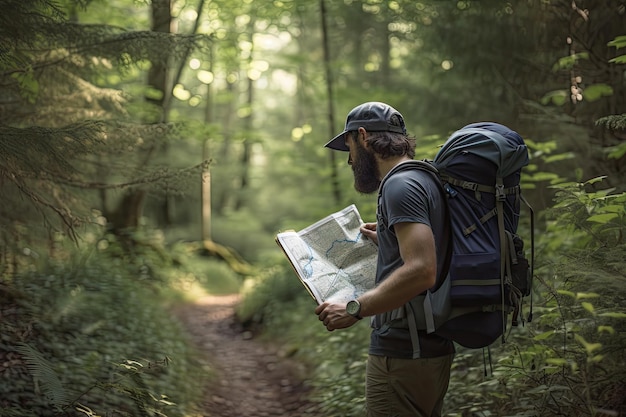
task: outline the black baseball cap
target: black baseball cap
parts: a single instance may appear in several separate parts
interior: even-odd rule
[[[345,143],[344,136],[346,132],[358,130],[359,127],[363,127],[368,131],[385,131],[406,134],[406,129],[403,117],[399,112],[392,107],[382,102],[366,102],[356,107],[350,111],[347,117],[344,130],[327,143],[324,147],[342,151],[350,151]]]

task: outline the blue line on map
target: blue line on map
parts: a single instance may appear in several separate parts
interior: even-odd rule
[[[307,277],[307,278],[312,276],[313,274],[313,270],[312,263],[314,259],[314,256],[313,256],[311,247],[307,245],[307,249],[309,250],[309,256],[308,263],[303,266],[304,271]]]
[[[311,277],[313,274],[313,270],[312,263],[315,259],[313,255],[311,247],[307,244],[307,248],[309,251],[309,255],[308,262],[302,266],[306,277]],[[354,240],[348,239],[342,239],[336,240],[332,243],[330,248],[326,252],[326,257],[332,251],[336,243],[357,243],[363,233],[359,232]],[[340,274],[342,270],[340,267],[336,276]]]
[[[361,232],[359,232],[354,240],[346,239],[336,240],[332,243],[330,248],[326,251],[326,253],[327,257],[332,250],[336,242],[337,243],[346,243],[344,242],[352,243],[356,243],[359,241],[361,234]]]

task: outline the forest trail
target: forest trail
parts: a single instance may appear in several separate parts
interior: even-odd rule
[[[306,399],[310,391],[302,377],[303,371],[302,366],[295,361],[282,355],[278,346],[274,346],[256,339],[238,323],[235,317],[235,308],[239,300],[237,295],[216,296],[208,295],[176,309],[176,314],[191,336],[198,349],[206,355],[206,360],[216,375],[205,389],[204,400],[202,405],[203,417],[272,417],[319,416],[317,407]]]

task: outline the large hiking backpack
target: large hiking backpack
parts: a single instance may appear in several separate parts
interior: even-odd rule
[[[504,342],[508,315],[512,314],[512,324],[516,325],[521,312],[522,298],[531,294],[532,266],[525,257],[523,240],[517,234],[521,202],[526,202],[521,194],[520,183],[521,169],[528,164],[528,150],[521,136],[503,125],[485,122],[468,125],[451,135],[432,162],[439,172],[447,197],[453,245],[449,263],[450,299],[452,310],[447,320],[437,329],[437,333],[467,347],[476,348],[488,346],[501,336]],[[531,214],[531,231],[534,226],[532,209],[528,204]],[[531,249],[531,262],[534,256],[534,243]]]
[[[525,143],[519,134],[500,124],[487,122],[468,125],[452,134],[432,161],[410,161],[399,165],[388,174],[407,169],[420,169],[428,171],[434,176],[447,200],[446,216],[449,220],[451,245],[445,264],[434,288],[414,298],[403,307],[386,313],[375,319],[374,326],[406,326],[410,330],[414,357],[420,357],[418,330],[434,333],[470,348],[486,347],[505,335],[508,315],[512,314],[515,325],[521,309],[522,298],[531,293],[532,265],[525,257],[523,240],[517,235],[521,201],[526,203],[521,194],[520,183],[521,169],[528,164],[528,153]],[[531,212],[531,230],[533,229],[532,208],[528,206]],[[535,257],[532,247],[531,260]]]

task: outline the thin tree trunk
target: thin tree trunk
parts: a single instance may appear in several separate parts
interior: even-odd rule
[[[139,220],[143,213],[143,208],[146,194],[145,190],[139,189],[130,189],[125,194],[115,209],[111,212],[107,213],[107,217],[111,230],[119,236],[126,238],[125,230],[137,228],[139,224]],[[161,108],[160,120],[151,122],[166,121],[166,115],[162,108],[166,95],[171,93],[168,82],[167,75],[167,67],[166,63],[162,63],[154,62],[149,72],[147,81],[148,85],[163,92],[162,98],[146,98],[146,100]],[[157,32],[170,32],[172,18],[171,17],[171,0],[153,0],[151,10],[152,25],[151,30]],[[166,199],[163,209],[167,220],[169,216],[169,204]],[[148,150],[144,159],[144,163],[150,159],[152,154],[155,149]]]
[[[152,102],[160,108],[160,122],[166,123],[169,119],[169,107],[171,102],[172,90],[172,86],[171,81],[168,76],[168,67],[167,63],[153,63],[149,72],[148,79],[148,84],[157,90],[163,91],[160,99],[154,99],[148,98],[147,100]],[[159,32],[170,33],[172,27],[171,4],[171,0],[152,0],[152,31]],[[167,226],[171,225],[171,199],[167,190],[164,196],[160,203],[160,219],[163,226]],[[168,143],[163,143],[158,150],[159,153],[164,154],[168,153]]]
[[[188,58],[192,47],[190,46],[186,51],[183,57],[180,61],[177,68],[176,72],[170,84],[171,86],[175,86],[179,83],[182,76],[183,71],[187,63]],[[200,0],[197,11],[197,16],[190,34],[197,34],[197,32],[201,22],[201,18],[203,10],[205,4],[205,0]],[[169,120],[169,113],[171,109],[171,101],[172,97],[171,90],[170,88],[170,93],[164,96],[162,107],[165,120]]]
[[[325,0],[320,0],[321,19],[322,27],[323,44],[324,54],[324,65],[326,73],[326,79],[328,99],[328,116],[330,133],[329,138],[335,135],[334,107],[333,102],[333,85],[330,56],[328,33],[326,22],[326,13]],[[335,204],[341,204],[342,200],[342,194],[340,187],[338,175],[336,152],[330,150],[331,180],[332,188]]]
[[[171,94],[170,84],[168,78],[167,64],[163,62],[153,62],[148,74],[148,85],[162,92],[162,96],[158,98],[147,97],[146,101],[150,102],[161,109],[160,119],[159,122],[168,122],[168,113],[163,105],[168,102]],[[171,0],[153,0],[151,9],[152,13],[151,17],[152,19],[151,30],[154,32],[170,33],[172,24],[171,7]]]
[[[202,203],[201,211],[202,227],[201,236],[203,241],[208,242],[212,241],[212,227],[211,223],[212,219],[211,202],[211,175],[210,166],[207,166],[202,173],[201,193],[202,197],[201,199]],[[214,118],[213,107],[213,101],[212,82],[207,84],[205,118],[205,124],[211,124]],[[210,138],[206,138],[203,144],[203,160],[210,160]],[[209,71],[213,73],[214,48],[211,44],[209,54]]]
[[[162,111],[162,121],[165,122],[169,120],[169,114],[171,110],[172,96],[172,87],[179,83],[190,53],[191,47],[188,48],[184,55],[180,60],[176,72],[171,80],[166,80],[165,86],[167,87],[164,91],[161,105]],[[161,217],[164,226],[168,226],[172,224],[171,216],[172,218],[171,207],[172,199],[170,195],[166,193],[161,204]],[[196,34],[200,25],[203,9],[205,4],[205,0],[200,0],[197,11],[197,16],[190,34]],[[168,150],[169,145],[165,142],[159,152],[166,154]],[[169,20],[168,31],[171,31],[171,5],[170,3],[168,11]]]
[[[252,134],[253,124],[254,80],[247,76],[247,105],[249,109],[248,115],[244,118],[243,123],[244,129],[246,133],[246,137],[243,142],[243,148],[241,158],[241,162],[240,187],[235,204],[235,210],[239,210],[246,205],[246,192],[249,185],[249,177],[251,154],[251,150],[253,142]],[[251,19],[249,23],[249,40],[252,46],[248,60],[248,68],[253,61],[254,57],[254,46],[255,20]]]
[[[237,94],[237,89],[235,83],[227,82],[226,88],[228,93],[232,98],[224,104],[225,109],[221,118],[223,126],[223,140],[219,155],[219,163],[222,167],[220,178],[223,178],[223,183],[219,194],[214,202],[214,209],[218,214],[222,214],[228,205],[229,201],[229,197],[232,192],[230,183],[234,173],[231,168],[229,159],[231,155],[233,114],[235,113],[235,106]],[[228,186],[224,185],[229,182]]]

